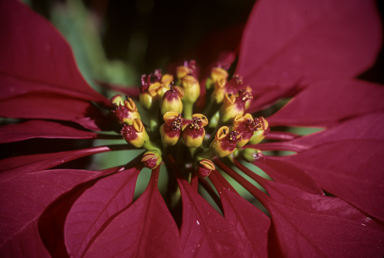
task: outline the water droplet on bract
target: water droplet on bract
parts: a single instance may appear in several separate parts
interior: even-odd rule
[[[360,225],[365,226],[367,225],[362,223],[362,224]]]
[[[197,225],[200,225],[200,223],[197,219],[196,221]]]

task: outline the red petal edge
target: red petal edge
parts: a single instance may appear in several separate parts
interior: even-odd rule
[[[0,34],[2,38],[0,42],[0,81],[4,86],[0,88],[0,92],[1,99],[5,99],[29,92],[34,91],[42,91],[69,96],[89,101],[92,100],[109,106],[109,101],[91,88],[85,81],[78,70],[71,50],[68,44],[52,25],[43,18],[18,1],[10,0],[5,0],[0,2]]]
[[[115,217],[95,240],[86,252],[84,257],[105,257],[105,255],[114,256],[121,255],[124,257],[181,257],[181,252],[179,234],[176,224],[167,208],[157,187],[157,183],[160,165],[152,174],[148,187],[142,195],[133,203]]]
[[[101,175],[103,171],[91,171],[67,169],[61,169],[57,170],[49,170],[37,171],[6,182],[0,182],[0,188],[1,206],[0,211],[2,219],[0,225],[0,257],[23,257],[26,253],[31,257],[50,257],[40,238],[37,224],[39,216],[48,205],[60,195],[69,190],[76,185]]]

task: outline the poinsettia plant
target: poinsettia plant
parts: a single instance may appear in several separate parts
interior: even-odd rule
[[[198,62],[186,61],[168,74],[156,69],[137,79],[140,88],[109,87],[124,93],[108,99],[92,89],[78,71],[70,47],[52,25],[23,4],[13,0],[0,1],[0,91],[0,117],[18,119],[0,128],[0,140],[5,149],[15,142],[22,149],[33,148],[0,161],[0,257],[308,257],[382,257],[384,253],[384,189],[383,185],[384,121],[384,88],[380,85],[355,78],[373,64],[381,44],[381,25],[374,1],[316,1],[292,0],[283,2],[262,0],[257,2],[244,29],[239,50],[222,53],[219,60],[204,60],[214,66],[200,67],[202,77],[198,76]],[[71,161],[97,154],[118,151],[125,153],[128,163],[100,170],[91,170],[70,165]],[[127,142],[112,145],[76,146],[80,139],[123,139]],[[303,136],[284,129],[297,126],[323,128],[318,132]],[[134,196],[142,174],[150,175],[148,185],[138,198]],[[227,70],[231,62],[237,63],[233,77]],[[291,99],[281,108],[274,104],[283,99]],[[271,107],[279,109],[271,115],[263,116]],[[256,206],[249,201],[249,193],[259,202]],[[291,151],[291,155],[277,156],[278,151]],[[23,144],[34,139],[34,146]],[[167,175],[166,180],[158,181],[161,175]],[[247,189],[247,198],[239,189]],[[46,151],[39,148],[48,144]]]

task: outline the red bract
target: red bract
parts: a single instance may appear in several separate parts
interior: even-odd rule
[[[272,132],[266,138],[273,140],[253,145],[246,145],[236,152],[250,154],[212,159],[209,150],[203,153],[200,160],[210,177],[198,178],[191,173],[196,163],[186,163],[189,154],[178,151],[160,154],[160,147],[148,140],[161,137],[152,129],[159,125],[144,126],[140,121],[130,126],[147,134],[143,144],[155,149],[151,153],[158,165],[155,170],[144,169],[140,154],[127,164],[100,171],[60,168],[70,161],[99,153],[135,149],[127,144],[98,146],[50,153],[19,155],[11,153],[0,161],[0,257],[137,257],[382,257],[384,253],[384,179],[383,175],[384,131],[384,87],[356,79],[359,74],[372,65],[381,42],[380,25],[373,1],[320,1],[290,0],[284,3],[276,0],[261,0],[256,4],[243,33],[236,72],[243,76],[245,84],[250,86],[254,100],[246,113],[260,112],[282,98],[293,97],[285,106],[266,119]],[[71,49],[54,27],[21,3],[11,0],[0,2],[0,116],[28,120],[2,126],[0,130],[0,143],[9,146],[15,142],[36,138],[57,139],[122,139],[121,135],[102,134],[94,131],[120,130],[122,126],[101,108],[113,109],[107,99],[89,87],[77,69]],[[322,131],[306,136],[276,131],[274,126],[306,126],[323,127]],[[135,201],[134,195],[140,173],[152,173],[147,188]],[[288,156],[256,155],[255,149],[276,151],[285,150],[296,152]],[[229,44],[220,56],[232,62],[237,44]],[[165,193],[159,191],[159,177],[167,169],[168,177]],[[243,187],[266,208],[260,209],[251,204]],[[203,75],[216,60],[206,58]],[[140,97],[137,89],[124,90],[133,98]],[[205,96],[201,94],[198,106],[203,109]],[[122,87],[99,82],[116,91]],[[211,198],[211,203],[202,197],[206,191]],[[268,175],[261,178],[256,166]]]

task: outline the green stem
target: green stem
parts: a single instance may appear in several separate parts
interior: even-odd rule
[[[209,103],[205,110],[204,109],[204,114],[208,119],[210,121],[214,115],[215,115],[217,111],[218,112],[222,103],[209,102]]]
[[[197,155],[194,160],[197,161],[199,161],[203,159],[207,159],[212,160],[215,156],[215,154],[213,150],[209,149],[208,149],[203,152]]]
[[[184,119],[188,119],[190,120],[192,119],[193,111],[193,107],[194,103],[186,102],[184,102],[183,105],[183,115]]]
[[[155,149],[159,151],[161,153],[162,153],[161,150],[162,149],[155,144],[149,140],[150,141],[145,142],[143,146],[143,147],[149,151],[149,150],[153,150]]]
[[[149,118],[149,122],[150,130],[151,132],[155,132],[158,126],[157,112],[149,111],[148,112]]]
[[[192,158],[193,158],[196,152],[197,148],[189,148],[190,153]]]

